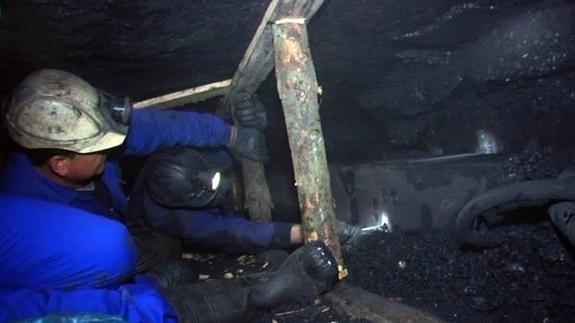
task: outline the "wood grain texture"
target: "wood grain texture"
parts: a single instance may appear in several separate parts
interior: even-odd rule
[[[335,306],[336,310],[354,319],[362,319],[380,323],[442,323],[443,321],[425,312],[404,304],[395,301],[389,300],[381,296],[346,283],[340,283],[330,292],[323,297]]]
[[[134,109],[152,107],[150,108],[165,109],[196,103],[227,94],[233,80],[229,79],[222,81],[208,84],[163,95],[134,103]]]
[[[276,75],[278,92],[282,103],[291,151],[301,213],[305,241],[310,242],[318,240],[324,242],[336,258],[340,271],[340,278],[346,277],[347,273],[342,258],[339,241],[335,227],[335,212],[334,208],[324,142],[319,113],[318,94],[319,88],[317,83],[315,71],[308,43],[307,30],[305,22],[290,22],[295,20],[286,20],[273,26],[275,54]]]
[[[239,100],[253,96],[272,70],[274,66],[274,57],[273,36],[271,24],[278,19],[295,16],[300,17],[311,18],[322,4],[324,0],[272,0],[269,5],[259,26],[243,57],[233,78],[231,86],[224,100],[224,104],[231,110]],[[242,170],[244,176],[245,198],[245,207],[248,211],[251,219],[259,221],[271,221],[271,212],[273,204],[266,179],[263,165],[246,160],[241,160]]]

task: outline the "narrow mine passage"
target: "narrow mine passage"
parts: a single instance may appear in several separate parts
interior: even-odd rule
[[[575,305],[575,184],[573,175],[575,130],[575,2],[567,0],[402,0],[327,1],[315,0],[175,0],[165,1],[101,0],[7,1],[0,2],[0,91],[2,122],[0,141],[0,321],[77,318],[79,312],[101,319],[133,321],[319,322],[398,321],[493,322],[572,322]],[[313,58],[313,83],[303,82],[303,67],[293,64],[300,58]],[[169,102],[147,101],[176,93],[178,98]],[[297,31],[305,30],[306,42],[294,41]],[[321,167],[308,169],[310,160]]]

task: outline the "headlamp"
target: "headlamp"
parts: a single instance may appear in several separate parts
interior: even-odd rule
[[[221,176],[220,172],[214,171],[202,171],[197,174],[196,178],[196,182],[193,188],[193,192],[191,194],[189,202],[190,205],[196,207],[202,207],[208,205],[215,197],[217,193],[221,183]]]
[[[212,180],[212,190],[216,191],[219,187],[221,178],[220,172],[216,172],[213,177]]]
[[[108,117],[112,121],[119,124],[123,126],[128,126],[129,124],[131,114],[133,109],[131,100],[127,97],[121,98],[115,96],[100,90],[99,93],[99,106],[101,113]]]

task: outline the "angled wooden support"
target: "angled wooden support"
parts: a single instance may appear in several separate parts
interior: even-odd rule
[[[224,100],[225,105],[231,110],[239,100],[253,96],[272,70],[274,65],[273,37],[271,23],[279,19],[293,16],[311,18],[324,1],[294,0],[272,0],[233,78],[231,86]],[[273,204],[267,183],[263,164],[247,160],[242,160],[242,164],[245,192],[245,202],[251,219],[262,221],[270,221]]]
[[[232,79],[222,81],[208,84],[184,90],[171,93],[137,102],[134,103],[134,109],[150,107],[161,109],[166,109],[181,106],[183,105],[197,103],[212,98],[225,95],[230,87]]]
[[[290,17],[301,17],[307,20],[311,19],[324,2],[324,0],[272,0],[269,5],[261,22],[233,78],[231,89],[226,97],[226,103],[232,105],[242,98],[251,97],[265,80],[274,67],[274,53],[272,27],[273,22],[282,19]]]
[[[335,256],[339,266],[340,278],[347,276],[341,253],[339,240],[335,228],[335,214],[324,142],[320,120],[318,98],[319,88],[317,83],[315,71],[308,43],[307,31],[305,19],[301,18],[286,18],[275,23],[273,27],[275,50],[275,61],[278,92],[282,103],[287,129],[298,193],[300,207],[302,214],[302,223],[306,242],[319,240],[324,242]]]

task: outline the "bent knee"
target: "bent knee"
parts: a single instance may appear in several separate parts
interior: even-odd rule
[[[64,288],[68,289],[75,288],[104,287],[118,284],[133,271],[137,258],[137,249],[128,230],[123,224],[86,211],[51,202],[15,196],[0,196],[0,204],[5,208],[0,224],[0,282],[8,287]]]
[[[122,224],[112,220],[105,219],[107,222],[100,225],[91,233],[90,242],[85,245],[87,250],[82,250],[83,255],[79,256],[87,263],[92,263],[95,267],[94,273],[97,275],[98,285],[105,285],[110,282],[120,281],[133,273],[138,257],[138,249],[128,229]]]

